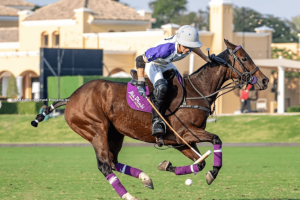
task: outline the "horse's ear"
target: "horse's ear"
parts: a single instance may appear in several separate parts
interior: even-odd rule
[[[235,45],[231,43],[226,39],[224,39],[224,42],[226,46],[230,49],[232,49],[232,50],[236,48],[236,45]]]

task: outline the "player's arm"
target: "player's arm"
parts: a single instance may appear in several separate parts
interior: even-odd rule
[[[173,43],[164,43],[166,44],[161,44],[155,47],[151,48],[150,48],[146,51],[144,55],[141,55],[136,58],[136,64],[138,76],[140,79],[140,77],[144,77],[144,72],[145,64],[148,62],[150,62],[160,58],[165,58],[171,55],[175,50],[175,44]]]
[[[208,56],[205,55],[200,48],[193,48],[193,50],[192,51],[199,56],[204,60],[207,62],[211,62]]]

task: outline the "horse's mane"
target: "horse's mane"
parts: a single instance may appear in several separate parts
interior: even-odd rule
[[[205,64],[199,68],[191,74],[190,75],[196,74],[197,73],[201,70],[207,67],[208,66],[210,66],[210,63],[209,62]]]
[[[190,76],[195,74],[199,72],[200,70],[204,69],[208,66],[212,67],[211,66],[211,62],[209,62],[205,64],[199,68],[191,74],[190,75]],[[220,57],[226,50],[223,51],[219,54],[216,56]]]

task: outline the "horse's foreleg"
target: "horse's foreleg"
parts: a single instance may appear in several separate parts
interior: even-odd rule
[[[177,175],[183,175],[193,173],[197,173],[202,170],[205,166],[205,161],[201,163],[194,165],[183,166],[177,167],[173,167],[170,161],[163,161],[163,162],[159,164],[158,169],[162,171],[169,171],[174,173]],[[198,155],[187,146],[186,145],[181,147],[175,148],[178,150],[193,161],[195,161],[198,159]],[[195,143],[192,143],[191,146],[199,153],[200,153]]]
[[[208,172],[206,176],[207,183],[210,185],[216,178],[220,169],[221,169],[222,165],[222,142],[218,136],[201,129],[194,128],[190,128],[183,136],[183,140],[184,138],[188,143],[197,142],[209,142],[213,144],[214,150],[214,163],[213,170],[209,171]]]

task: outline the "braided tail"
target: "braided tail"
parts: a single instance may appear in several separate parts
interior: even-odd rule
[[[67,104],[67,101],[57,101],[52,104],[51,105],[51,106],[46,108],[44,112],[42,114],[38,114],[35,120],[30,122],[33,127],[37,127],[39,122],[42,122],[44,120],[45,116],[50,114],[53,110],[59,107]]]

